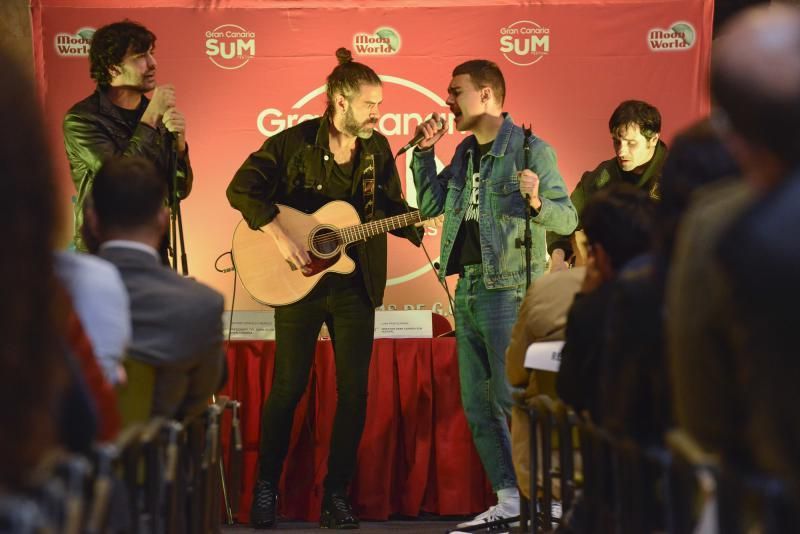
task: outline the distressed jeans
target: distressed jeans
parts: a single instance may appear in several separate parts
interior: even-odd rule
[[[511,390],[505,371],[505,353],[525,290],[524,285],[501,289],[487,289],[484,284],[481,265],[465,266],[456,288],[455,301],[456,333],[462,403],[475,445],[494,491],[518,487],[513,465],[508,420],[512,403]]]

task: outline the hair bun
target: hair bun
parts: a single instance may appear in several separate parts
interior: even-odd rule
[[[340,65],[351,62],[353,58],[352,57],[352,53],[347,49],[343,47],[337,49],[336,54],[337,60]]]

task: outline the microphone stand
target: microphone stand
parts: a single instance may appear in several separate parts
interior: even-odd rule
[[[169,250],[172,256],[171,266],[174,271],[178,272],[178,249],[180,249],[181,259],[181,274],[188,277],[188,262],[186,253],[179,194],[177,186],[177,141],[174,135],[170,131],[169,136],[172,144],[169,161],[169,197],[168,201],[170,210],[170,229]]]
[[[517,238],[517,248],[524,246],[525,250],[526,278],[526,290],[531,286],[532,244],[532,235],[531,228],[532,208],[530,204],[530,194],[525,194],[525,227],[522,241]],[[524,155],[525,165],[528,164],[530,149],[529,144],[532,134],[530,127],[526,128],[523,123],[524,141],[523,149]]]

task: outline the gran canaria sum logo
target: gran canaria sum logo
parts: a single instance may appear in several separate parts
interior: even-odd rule
[[[401,39],[399,33],[392,28],[386,27],[377,28],[373,33],[358,32],[353,37],[353,47],[357,55],[392,55],[397,54],[401,46]]]
[[[256,37],[255,33],[247,30],[240,26],[233,24],[224,24],[212,30],[206,31],[206,53],[212,63],[223,69],[230,70],[241,68],[256,55]]]
[[[499,50],[509,62],[519,66],[528,66],[537,63],[550,52],[550,29],[528,20],[519,20],[499,29],[500,36],[499,41],[500,46]]]

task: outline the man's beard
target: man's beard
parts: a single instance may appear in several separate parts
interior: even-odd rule
[[[371,124],[375,124],[376,121],[368,120],[363,123],[358,123],[355,118],[351,107],[345,112],[343,130],[349,134],[364,139],[370,138],[374,132],[374,128],[367,128],[366,125]]]

